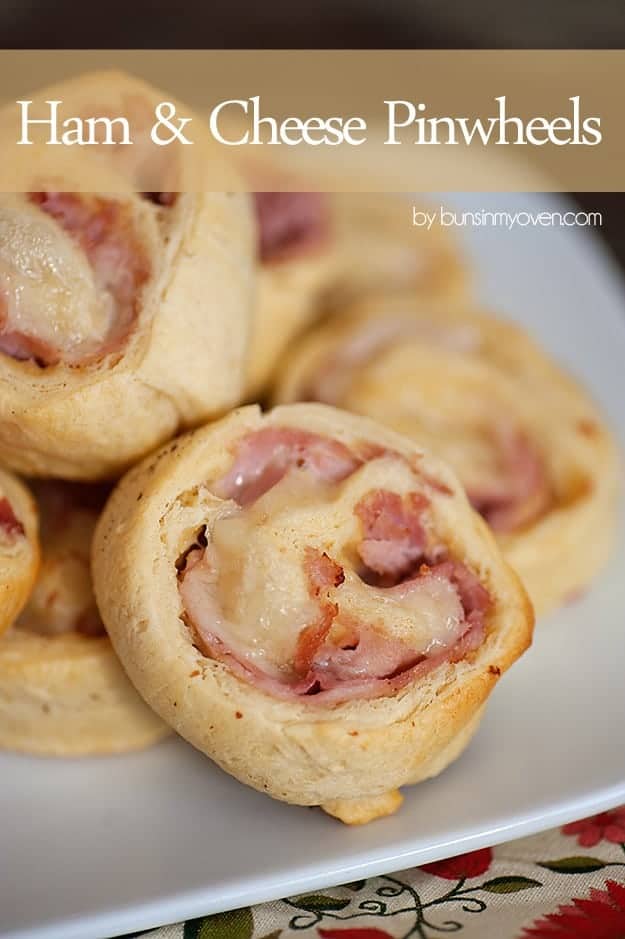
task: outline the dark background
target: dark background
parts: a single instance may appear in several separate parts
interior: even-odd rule
[[[98,0],[90,2],[67,0],[0,0],[0,34],[4,48],[625,48],[625,0],[497,0],[298,0],[196,0],[187,3],[170,0]],[[585,210],[603,212],[602,234],[625,268],[625,194],[575,193],[575,197]]]
[[[267,0],[101,0],[0,0],[0,28],[4,47],[85,48],[509,48],[620,48],[625,38],[625,5],[622,0],[469,0]]]

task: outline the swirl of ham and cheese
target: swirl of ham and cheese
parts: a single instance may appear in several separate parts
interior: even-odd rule
[[[293,404],[263,414],[253,405],[174,441],[132,470],[113,491],[96,530],[93,549],[94,586],[103,621],[129,676],[151,706],[182,735],[237,778],[280,800],[321,807],[346,821],[363,821],[395,810],[401,801],[397,787],[438,773],[461,752],[477,726],[490,688],[530,643],[532,614],[518,579],[505,564],[486,525],[471,508],[453,473],[409,440],[363,418],[319,404]]]
[[[520,328],[480,312],[421,306],[413,296],[403,295],[379,296],[351,307],[340,322],[330,321],[304,339],[294,354],[276,394],[277,401],[318,400],[379,420],[440,456],[456,471],[472,504],[496,534],[509,561],[521,574],[540,612],[559,603],[589,582],[606,558],[612,538],[618,470],[613,445],[592,402]],[[582,565],[573,557],[563,566],[562,557],[586,530],[601,546],[596,565]]]
[[[443,324],[407,315],[365,319],[353,324],[342,341],[327,347],[327,356],[306,379],[300,375],[297,396],[343,407],[381,420],[441,455],[455,468],[466,488],[471,502],[497,533],[509,533],[530,524],[551,508],[553,496],[546,460],[523,419],[523,406],[518,407],[508,383],[477,360],[479,337],[470,323]]]
[[[245,435],[236,445],[232,468],[210,487],[227,508],[184,557],[179,576],[184,613],[202,652],[227,664],[238,676],[277,696],[305,696],[312,702],[391,694],[445,660],[459,659],[481,644],[491,603],[489,592],[468,565],[453,557],[436,535],[429,513],[428,485],[400,454],[382,450],[365,441],[352,448],[330,437],[284,426],[273,426]]]
[[[140,307],[141,291],[152,273],[151,263],[134,221],[129,203],[87,194],[55,192],[34,192],[24,196],[5,197],[0,205],[0,352],[19,360],[30,360],[43,367],[59,364],[83,365],[120,348],[136,322]]]

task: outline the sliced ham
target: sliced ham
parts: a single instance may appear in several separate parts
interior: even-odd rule
[[[540,452],[525,434],[517,428],[506,426],[497,426],[493,432],[501,466],[499,487],[481,491],[474,489],[467,493],[472,504],[496,533],[512,532],[536,520],[548,507],[552,499],[551,488],[544,460]]]
[[[316,602],[316,614],[312,621],[293,635],[293,652],[289,662],[267,664],[246,647],[232,643],[232,631],[223,616],[218,599],[219,577],[219,559],[209,545],[206,549],[196,548],[188,554],[186,566],[180,576],[180,592],[186,619],[195,636],[196,645],[205,655],[227,664],[236,675],[278,698],[306,697],[319,702],[333,703],[358,697],[369,698],[391,693],[446,661],[457,661],[476,649],[483,639],[486,615],[491,605],[490,595],[470,570],[458,561],[447,560],[430,568],[424,565],[410,581],[388,590],[389,594],[399,590],[409,603],[411,593],[417,595],[431,583],[436,595],[436,584],[447,583],[457,591],[465,618],[450,632],[447,641],[438,641],[430,652],[412,648],[408,642],[385,634],[368,623],[360,623],[341,609],[341,587],[344,582],[343,568],[324,553],[307,550],[304,564],[309,580],[309,592]]]
[[[374,637],[372,628],[363,643],[363,655],[359,653],[346,662],[343,670],[336,661],[333,671],[312,670],[303,678],[291,683],[267,673],[248,660],[239,656],[216,634],[204,633],[196,641],[198,648],[208,657],[226,665],[234,675],[275,698],[290,701],[304,698],[312,704],[329,705],[357,699],[370,699],[388,696],[423,678],[430,672],[447,662],[458,662],[479,647],[485,634],[479,626],[469,625],[459,640],[449,647],[426,657],[407,652],[403,644],[390,641],[384,637]],[[384,656],[378,658],[376,665],[378,677],[360,675],[365,657],[371,662],[372,649],[380,649],[379,642],[384,644]],[[335,655],[340,655],[346,650],[337,650]],[[389,673],[384,676],[385,668]]]
[[[425,564],[411,581],[389,589],[389,593],[400,593],[404,599],[410,600],[410,594],[421,595],[423,590],[436,592],[438,583],[446,581],[456,589],[464,614],[464,622],[450,634],[449,638],[436,644],[433,652],[413,649],[408,642],[384,634],[370,625],[356,622],[347,617],[345,626],[337,613],[332,629],[327,629],[320,639],[318,647],[310,661],[305,683],[310,685],[307,695],[314,686],[316,693],[335,690],[344,682],[350,683],[356,680],[374,682],[370,692],[379,693],[385,688],[376,683],[395,679],[428,659],[441,663],[447,655],[450,659],[460,658],[477,648],[483,637],[485,617],[491,606],[490,596],[474,574],[461,562],[449,560],[430,568]]]
[[[429,504],[425,495],[414,492],[403,499],[396,493],[386,490],[376,490],[369,493],[357,503],[354,510],[362,525],[363,537],[358,548],[358,553],[369,572],[379,575],[385,585],[389,586],[400,581],[406,574],[423,556],[426,543],[426,537],[422,522],[422,514]]]
[[[180,591],[186,617],[193,630],[198,648],[210,657],[226,663],[239,676],[277,697],[322,696],[328,691],[347,690],[347,696],[356,689],[366,697],[384,692],[384,687],[376,685],[379,679],[385,680],[414,665],[421,657],[403,643],[383,636],[367,625],[361,626],[348,620],[346,626],[339,621],[339,604],[331,602],[326,598],[318,598],[318,617],[295,636],[293,656],[289,667],[267,669],[243,649],[235,647],[229,638],[228,624],[224,621],[216,596],[219,577],[217,560],[209,549],[204,552],[198,548],[189,554],[186,567],[181,576]],[[311,583],[310,594],[317,596],[318,586]]]
[[[327,641],[339,611],[339,605],[326,601],[319,604],[319,618],[301,630],[297,638],[293,659],[293,667],[296,674],[302,676],[304,683],[313,670],[319,651]],[[315,684],[314,676],[309,678],[310,685]]]
[[[331,438],[287,427],[268,427],[244,436],[237,448],[234,464],[228,473],[212,487],[215,494],[224,499],[232,499],[242,506],[250,505],[283,479],[289,470],[295,468],[307,471],[324,482],[339,482],[353,473],[363,463],[345,445]]]
[[[288,260],[306,253],[321,244],[327,238],[329,227],[329,209],[326,196],[322,193],[308,192],[257,192],[253,194],[258,228],[258,253],[261,263],[273,263]]]
[[[340,587],[345,581],[344,569],[324,552],[317,551],[309,547],[305,550],[304,567],[307,577],[309,594],[312,599],[317,601],[319,613],[318,618],[300,631],[296,643],[293,664],[295,671],[304,677],[312,667],[319,649],[326,641],[332,629],[339,611],[338,604],[330,600],[328,596],[330,590]]]
[[[360,457],[336,440],[292,428],[268,427],[244,436],[238,443],[231,470],[212,488],[219,497],[238,503],[216,522],[208,544],[193,546],[179,565],[179,587],[184,618],[194,634],[196,645],[206,655],[226,664],[238,676],[278,698],[305,698],[329,703],[389,694],[445,661],[456,661],[479,647],[492,599],[476,575],[460,561],[444,556],[444,549],[430,547],[424,516],[430,500],[417,490],[400,495],[388,489],[373,489],[360,498],[354,509],[362,534],[354,548],[365,568],[348,574],[342,563],[320,548],[305,547],[300,560],[302,577],[285,591],[273,568],[260,582],[256,575],[264,561],[264,554],[253,554],[254,526],[270,521],[277,505],[284,512],[286,502],[297,498],[302,486],[289,470],[305,471],[332,487],[347,478],[363,465],[362,454],[389,459],[390,453],[359,444]],[[232,606],[229,589],[220,599],[220,590],[229,584],[234,569],[241,592]],[[379,618],[375,623],[365,621],[370,604],[378,605]]]
[[[345,681],[360,680],[374,680],[391,678],[412,666],[424,656],[412,649],[405,643],[384,635],[367,625],[354,625],[339,645],[328,640],[320,643],[311,662],[307,680],[311,686],[317,684],[320,691],[328,690]]]

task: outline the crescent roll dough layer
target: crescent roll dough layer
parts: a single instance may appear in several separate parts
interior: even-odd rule
[[[128,680],[105,633],[96,608],[90,576],[90,544],[98,512],[84,495],[74,488],[55,483],[36,486],[42,521],[42,564],[32,594],[18,621],[0,641],[0,747],[34,754],[73,755],[120,752],[146,747],[164,736],[169,730],[145,704]]]
[[[599,413],[584,391],[519,328],[481,313],[417,305],[411,295],[377,296],[352,307],[339,322],[330,322],[306,338],[296,349],[277,393],[277,401],[321,400],[379,420],[423,444],[451,464],[457,472],[474,506],[493,527],[507,560],[521,576],[537,611],[542,613],[573,597],[591,581],[608,558],[614,536],[619,467],[616,449]],[[590,543],[593,551],[579,550]]]
[[[74,186],[74,176],[61,173],[54,154],[26,162],[20,169],[24,192],[0,197],[0,460],[27,474],[90,480],[114,475],[178,431],[220,413],[239,402],[243,393],[253,291],[253,218],[247,195],[214,189],[225,180],[218,156],[207,144],[198,118],[194,146],[175,151],[165,169],[151,166],[156,148],[142,146],[141,132],[162,93],[123,75],[101,74],[49,90],[68,107],[98,109],[102,115],[123,107],[135,116],[133,147],[94,148],[113,155],[105,162],[85,153],[82,161],[70,156],[77,190],[86,178],[90,191],[60,192]],[[183,187],[190,177],[197,184],[198,160],[206,191],[136,192],[133,187],[154,178]]]
[[[129,472],[114,491],[99,522],[92,552],[97,602],[114,645],[136,687],[152,707],[183,736],[238,779],[278,799],[305,805],[319,805],[348,822],[365,821],[398,808],[398,787],[438,774],[469,740],[494,682],[530,643],[533,621],[531,607],[517,577],[505,564],[486,525],[472,509],[453,474],[409,440],[363,418],[318,404],[281,407],[265,415],[251,406],[173,442]]]
[[[39,562],[38,518],[34,500],[25,485],[5,470],[0,469],[0,637],[8,629],[20,612],[26,602],[36,576]]]

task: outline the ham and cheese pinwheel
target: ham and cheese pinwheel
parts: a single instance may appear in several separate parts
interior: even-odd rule
[[[472,503],[493,529],[510,564],[519,572],[539,613],[571,598],[591,581],[609,556],[615,525],[615,502],[619,472],[614,443],[590,399],[520,328],[483,314],[416,305],[411,295],[377,296],[353,307],[339,323],[331,322],[306,338],[294,353],[276,400],[319,400],[380,420],[424,445],[454,466]],[[593,544],[592,552],[579,552],[579,544]]]
[[[0,747],[36,754],[73,755],[120,752],[142,748],[162,738],[168,730],[137,694],[125,674],[106,635],[95,604],[90,573],[90,545],[101,499],[100,493],[80,486],[55,482],[35,484],[41,519],[42,563],[32,594],[18,621],[0,641]]]
[[[95,532],[93,562],[96,599],[111,638],[134,684],[154,709],[182,735],[238,779],[282,801],[318,806],[347,822],[363,822],[396,810],[401,799],[397,788],[437,774],[460,753],[476,727],[485,701],[498,678],[528,646],[532,631],[532,610],[518,579],[503,561],[487,526],[470,507],[454,475],[410,441],[366,419],[324,406],[297,404],[262,415],[254,405],[175,441],[128,473],[113,493]]]
[[[214,189],[223,182],[219,161],[204,145],[199,124],[194,145],[172,155],[171,176],[152,165],[155,151],[169,150],[143,144],[139,128],[150,125],[136,119],[132,147],[84,148],[82,161],[71,152],[64,172],[55,148],[34,163],[26,150],[20,178],[25,191],[0,196],[0,459],[26,474],[90,480],[114,475],[184,427],[199,423],[239,402],[243,391],[253,289],[253,218],[248,196]],[[129,78],[104,75],[74,83],[48,92],[76,109],[88,97],[92,111],[105,113],[109,101],[112,114],[128,100],[127,111],[148,116],[161,94]],[[202,155],[205,190],[184,192],[135,191],[135,186],[155,178],[180,184],[197,182],[197,163]],[[64,191],[85,180],[98,185],[89,191]],[[99,161],[93,152],[110,154],[108,161]],[[149,170],[142,174],[141,153]]]
[[[39,562],[38,520],[34,501],[25,486],[9,473],[0,469],[0,637],[5,632],[19,614],[26,602],[36,576]]]

